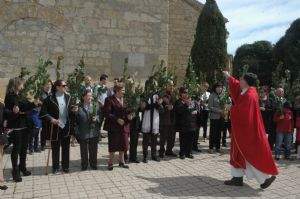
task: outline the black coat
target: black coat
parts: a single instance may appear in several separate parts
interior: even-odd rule
[[[3,129],[3,123],[4,109],[5,108],[3,103],[0,102],[0,135],[2,133]]]
[[[93,108],[92,103],[89,107],[89,111],[85,109],[83,104],[81,103],[80,103],[78,108],[78,112],[76,113],[75,114],[75,131],[74,131],[76,138],[83,140],[91,138],[99,137],[100,127],[99,128],[99,123],[94,123],[94,127],[92,124],[92,118]]]
[[[33,103],[26,101],[22,101],[17,94],[13,93],[8,93],[5,98],[5,102],[4,119],[7,120],[7,128],[24,128],[28,127],[31,120],[29,114],[35,106],[34,103]],[[16,114],[12,111],[14,106],[18,106],[20,110],[20,112]]]
[[[48,123],[47,127],[47,139],[50,139],[51,129],[51,123],[50,123],[53,118],[55,119],[59,119],[59,106],[55,94],[51,94],[53,95],[47,97],[43,102],[43,104],[40,113],[40,119],[47,122]],[[65,137],[69,136],[71,131],[71,117],[75,114],[72,114],[71,109],[70,102],[71,98],[70,95],[69,95],[65,93],[65,95],[66,105],[69,113],[68,116],[66,125],[63,132]],[[55,125],[53,125],[52,139],[50,140],[57,140],[58,136],[59,128],[59,126]]]
[[[176,130],[180,132],[188,132],[195,131],[199,128],[197,115],[192,115],[193,110],[194,111],[198,111],[198,109],[197,105],[193,102],[193,105],[189,106],[183,102],[179,99],[180,100],[177,100],[175,105],[176,121]]]
[[[264,124],[265,129],[267,133],[270,133],[272,125],[274,124],[273,120],[274,112],[275,114],[276,110],[274,111],[275,107],[276,108],[274,104],[274,100],[272,98],[268,97],[264,105],[265,111],[261,111],[262,116]]]

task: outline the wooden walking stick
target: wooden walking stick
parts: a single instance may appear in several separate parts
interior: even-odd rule
[[[51,124],[50,136],[50,140],[48,152],[48,155],[46,169],[46,175],[48,175],[48,171],[50,156],[50,152],[52,148],[52,140],[53,128],[53,124]]]

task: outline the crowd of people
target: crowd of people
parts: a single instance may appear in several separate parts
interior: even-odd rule
[[[4,102],[0,104],[1,137],[0,142],[0,189],[5,189],[2,165],[3,147],[12,144],[11,160],[12,164],[12,177],[15,182],[22,181],[21,173],[25,176],[31,175],[26,166],[27,155],[42,151],[50,147],[52,154],[52,173],[55,174],[61,171],[65,173],[69,173],[70,150],[71,138],[75,137],[80,146],[81,162],[81,170],[87,170],[89,166],[93,170],[97,170],[97,164],[98,144],[104,137],[102,129],[107,131],[109,159],[107,170],[113,170],[115,153],[119,152],[119,167],[129,169],[128,162],[138,163],[142,161],[146,164],[149,160],[148,149],[150,145],[151,159],[158,162],[166,156],[183,159],[187,158],[194,159],[193,154],[201,152],[199,145],[200,128],[203,128],[203,140],[209,139],[209,148],[208,153],[223,153],[223,148],[228,146],[226,139],[231,130],[231,121],[230,110],[233,102],[228,98],[225,104],[221,103],[221,96],[226,90],[226,86],[221,83],[217,83],[211,87],[207,82],[202,85],[197,96],[189,96],[188,89],[184,86],[179,88],[179,94],[175,97],[174,82],[170,80],[163,94],[154,90],[148,98],[142,98],[138,111],[134,113],[129,112],[125,96],[125,84],[127,80],[115,78],[113,87],[107,89],[108,77],[105,73],[99,77],[99,82],[93,86],[91,76],[86,76],[83,85],[79,88],[80,98],[76,105],[72,105],[66,82],[62,80],[52,81],[48,80],[43,89],[43,93],[40,99],[28,100],[21,99],[19,95],[23,88],[24,80],[18,77],[10,79],[7,88]],[[271,149],[275,149],[275,159],[279,161],[282,150],[286,159],[291,160],[291,151],[294,141],[294,129],[297,128],[296,144],[300,144],[300,111],[296,100],[294,104],[284,99],[284,91],[281,87],[276,90],[275,95],[271,94],[267,86],[262,86],[259,91],[260,107],[265,129]],[[142,136],[142,151],[143,157],[140,161],[137,156],[138,138]],[[178,131],[180,148],[179,154],[175,154],[174,148]],[[94,97],[97,99],[97,109],[95,113]],[[146,81],[146,84],[156,84],[156,81]],[[283,105],[282,110],[278,110],[279,101]],[[298,158],[300,158],[300,145],[298,149]],[[210,130],[208,135],[208,120],[210,124]],[[48,147],[45,140],[50,140]],[[5,142],[5,135],[9,136]],[[61,167],[60,163],[60,153],[61,155]]]

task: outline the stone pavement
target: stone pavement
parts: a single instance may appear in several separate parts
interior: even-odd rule
[[[207,143],[201,142],[202,153],[195,154],[195,159],[188,159],[182,160],[178,158],[167,158],[159,162],[155,162],[151,161],[147,164],[142,163],[138,164],[129,164],[130,170],[123,169],[116,166],[113,171],[106,170],[108,156],[107,155],[107,137],[101,143],[98,152],[99,170],[95,171],[89,170],[84,172],[80,171],[80,155],[79,146],[71,147],[70,174],[45,175],[45,167],[48,151],[27,156],[28,169],[32,171],[32,175],[27,177],[23,177],[23,182],[17,183],[13,182],[11,176],[11,166],[10,157],[7,153],[4,157],[4,173],[7,180],[9,189],[5,191],[0,191],[0,199],[21,198],[89,198],[193,198],[289,198],[300,198],[300,161],[296,160],[291,162],[282,160],[277,163],[280,169],[280,175],[268,190],[261,190],[255,180],[247,181],[244,187],[240,188],[234,187],[230,187],[223,185],[223,181],[230,178],[230,167],[228,162],[229,158],[229,149],[225,149],[225,155],[207,153]],[[179,151],[178,141],[174,151]],[[139,147],[139,152],[141,152],[141,143]],[[141,153],[139,153],[140,158],[141,160]]]

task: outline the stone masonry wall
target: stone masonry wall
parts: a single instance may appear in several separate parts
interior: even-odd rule
[[[195,25],[201,10],[201,4],[194,0],[0,0],[0,97],[3,96],[5,84],[1,83],[19,74],[21,66],[26,66],[31,72],[35,70],[38,57],[50,58],[54,63],[61,54],[64,58],[62,64],[62,75],[65,79],[69,73],[84,55],[88,73],[97,81],[101,73],[106,73],[113,77],[122,75],[124,58],[129,57],[129,73],[137,71],[140,77],[147,77],[153,65],[159,63],[163,58],[169,66],[179,65],[178,74],[182,74],[186,65],[192,43],[194,39]],[[54,79],[54,66],[49,68],[49,72]]]
[[[63,64],[65,73],[72,71],[73,67],[78,63],[81,56],[84,55],[88,66],[88,73],[97,78],[100,73],[105,73],[117,75],[121,72],[118,68],[122,68],[124,58],[128,56],[133,69],[144,73],[140,75],[146,75],[148,66],[150,69],[154,63],[158,63],[160,59],[167,59],[168,47],[167,41],[168,29],[168,2],[164,0],[55,0],[0,0],[0,78],[13,76],[19,72],[21,66],[27,66],[33,71],[39,55],[51,58],[54,62],[59,54],[64,56]]]
[[[168,63],[170,67],[177,66],[177,74],[181,77],[185,76],[185,71],[188,61],[192,45],[194,41],[194,36],[196,31],[197,21],[203,7],[204,6],[196,1],[190,0],[170,0],[169,7],[169,35],[168,46],[169,50],[168,55]]]

